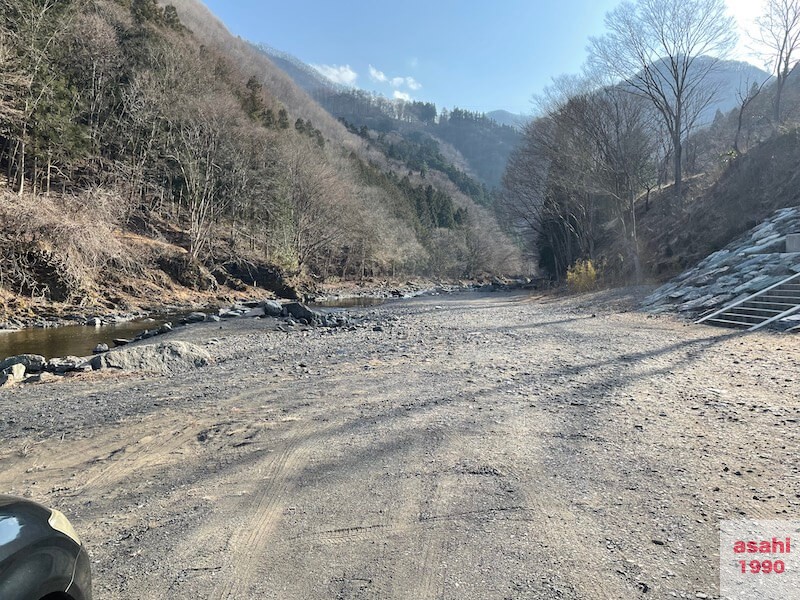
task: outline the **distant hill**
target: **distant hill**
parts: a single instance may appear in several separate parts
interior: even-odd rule
[[[486,116],[501,125],[505,125],[519,129],[521,129],[529,120],[527,117],[504,110],[497,110],[486,113]]]
[[[332,115],[346,123],[353,131],[369,137],[361,128],[376,132],[375,141],[383,145],[382,150],[402,156],[410,170],[433,168],[447,172],[451,180],[463,191],[481,203],[488,197],[488,190],[479,191],[467,180],[473,176],[485,187],[491,189],[499,186],[509,155],[519,142],[521,117],[505,111],[496,111],[489,116],[456,108],[450,111],[440,110],[430,102],[392,100],[363,90],[351,89],[333,83],[313,68],[291,55],[264,45],[257,45],[257,49],[263,53]],[[399,134],[404,143],[386,142],[386,134]]]
[[[719,63],[714,71],[709,75],[710,84],[717,86],[717,94],[715,99],[703,113],[702,124],[708,124],[712,122],[718,110],[725,113],[738,106],[740,101],[737,95],[740,91],[745,95],[753,84],[759,85],[772,78],[769,73],[747,62],[727,60]]]
[[[290,54],[275,49],[266,44],[261,43],[254,45],[257,49],[268,56],[273,64],[278,67],[291,77],[294,82],[307,93],[312,96],[321,89],[334,90],[341,90],[345,88],[327,78],[316,69],[298,59]]]
[[[714,97],[708,106],[704,108],[696,125],[702,127],[712,123],[718,111],[724,114],[738,106],[740,101],[738,96],[740,92],[745,95],[754,83],[760,85],[771,78],[770,74],[757,67],[746,62],[730,60],[722,60],[717,63],[708,75],[703,84],[716,89]],[[697,57],[694,62],[695,68],[705,70],[713,59],[706,57]],[[663,69],[667,69],[666,63],[662,63]]]

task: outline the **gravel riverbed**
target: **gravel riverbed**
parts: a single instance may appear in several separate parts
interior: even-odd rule
[[[232,598],[329,599],[716,598],[718,591],[720,519],[797,519],[800,512],[799,420],[800,337],[770,333],[750,334],[687,324],[666,315],[650,316],[632,309],[645,291],[633,290],[565,298],[533,296],[526,292],[468,293],[419,298],[356,311],[359,327],[277,331],[263,320],[241,319],[191,326],[161,337],[201,345],[214,357],[211,365],[171,375],[99,372],[0,390],[0,489],[58,507],[70,517],[92,556],[97,600]]]

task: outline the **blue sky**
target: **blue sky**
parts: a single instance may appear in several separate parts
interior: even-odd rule
[[[408,0],[388,2],[379,0],[284,0],[280,2],[257,0],[203,0],[235,35],[285,51],[316,67],[340,82],[387,95],[435,102],[438,108],[455,106],[483,112],[499,109],[525,114],[532,112],[531,98],[559,74],[577,72],[585,58],[585,49],[589,36],[602,34],[604,13],[615,7],[620,0]],[[728,0],[732,13],[743,22],[749,22],[762,0]]]

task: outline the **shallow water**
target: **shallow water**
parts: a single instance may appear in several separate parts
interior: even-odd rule
[[[97,344],[104,343],[113,348],[113,340],[120,338],[131,339],[146,329],[156,329],[166,322],[177,323],[186,313],[182,312],[131,321],[124,323],[94,327],[76,325],[48,328],[29,328],[17,331],[0,331],[0,360],[6,357],[22,354],[38,354],[50,358],[68,356],[89,356]],[[369,297],[352,297],[326,300],[310,304],[314,308],[354,308],[375,306],[385,303],[387,298]]]
[[[95,327],[76,325],[48,328],[29,328],[17,331],[0,332],[0,360],[6,357],[21,354],[39,354],[49,358],[73,355],[78,356],[89,356],[97,344],[104,343],[113,348],[113,340],[119,338],[131,339],[146,329],[154,329],[167,322],[177,322],[181,315],[165,315],[153,318],[140,319],[118,324]]]

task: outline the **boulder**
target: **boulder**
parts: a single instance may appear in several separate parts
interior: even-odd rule
[[[48,360],[45,366],[45,370],[57,374],[61,374],[78,371],[83,371],[91,369],[90,365],[85,359],[74,356],[68,356],[66,357],[55,358]]]
[[[130,341],[132,340],[121,338],[120,338],[112,340],[115,347],[119,347],[127,345],[132,342]]]
[[[188,323],[195,323],[202,322],[206,320],[206,314],[202,312],[192,312],[183,319]]]
[[[93,350],[93,354],[98,354],[103,353],[109,351],[109,347],[107,344],[103,343],[98,343]]]
[[[745,248],[742,252],[746,255],[752,255],[769,254],[783,251],[785,247],[785,242],[784,238],[773,239],[768,237],[766,241],[759,241],[758,245]]]
[[[758,276],[743,283],[732,290],[733,294],[737,294],[745,292],[755,292],[766,287],[765,282],[769,279],[765,276]]]
[[[159,334],[157,330],[145,330],[137,335],[134,339],[134,341],[139,341],[157,336]]]
[[[41,372],[44,368],[47,361],[44,356],[31,354],[24,354],[7,358],[0,363],[0,373],[13,365],[18,364],[24,365],[26,371],[32,373]]]
[[[284,313],[298,320],[303,319],[310,323],[314,321],[315,317],[320,315],[299,302],[292,302],[283,306]]]
[[[26,369],[24,365],[19,363],[16,363],[6,368],[3,373],[12,377],[17,381],[21,381],[25,377]]]
[[[39,383],[57,380],[58,376],[48,372],[43,372],[31,376],[26,379],[24,383]]]
[[[714,297],[710,294],[682,304],[677,309],[682,312],[695,310],[702,306],[703,306]]]
[[[264,300],[261,306],[265,315],[272,317],[281,317],[283,310],[283,306],[278,302],[274,300]]]
[[[102,319],[99,317],[92,317],[85,322],[85,325],[88,326],[98,327],[102,325],[103,323]]]
[[[104,369],[115,369],[127,371],[145,371],[166,374],[183,371],[208,365],[211,360],[210,354],[204,349],[197,345],[186,342],[171,341],[162,343],[147,345],[131,348],[116,349],[96,357],[91,362],[92,368],[99,370]]]

